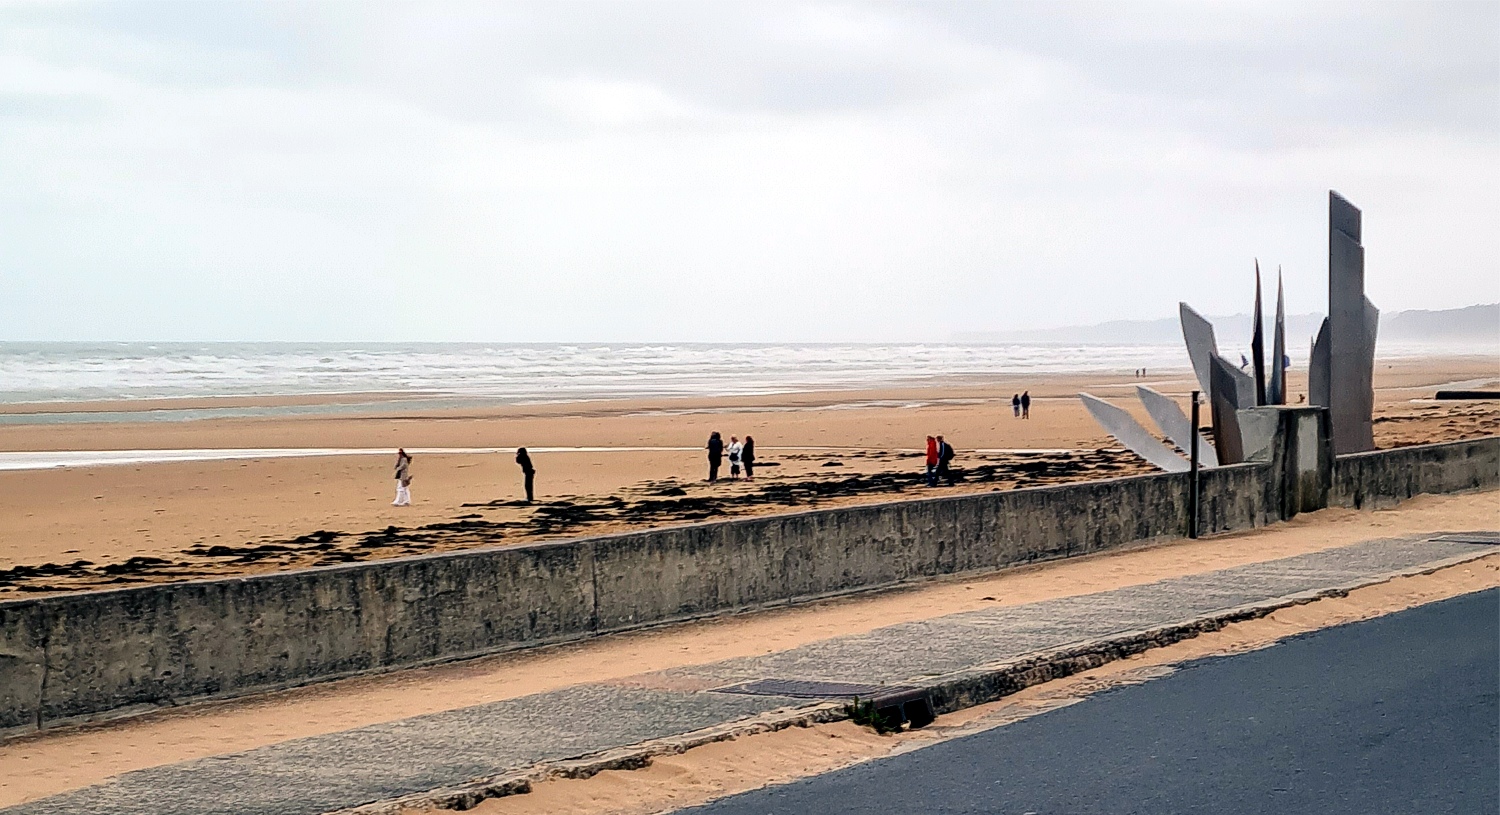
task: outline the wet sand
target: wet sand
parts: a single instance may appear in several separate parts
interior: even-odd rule
[[[633,400],[435,410],[398,398],[377,414],[329,414],[181,421],[0,425],[0,451],[232,448],[559,447],[693,449],[614,449],[536,454],[538,505],[523,505],[519,471],[508,453],[420,455],[414,464],[413,507],[393,508],[389,457],[365,455],[137,464],[0,472],[0,596],[254,572],[579,535],[934,494],[920,483],[920,446],[927,433],[944,433],[959,451],[960,484],[936,492],[994,490],[1149,472],[1100,431],[1073,396],[1082,389],[1112,400],[1147,421],[1132,393],[1137,383],[1183,397],[1194,385],[1185,370],[1139,379],[1129,376],[1048,376],[973,386],[788,394],[737,398]],[[1473,357],[1380,362],[1377,373],[1376,441],[1382,447],[1500,434],[1500,403],[1432,401],[1433,390],[1451,383],[1500,378],[1500,360]],[[760,462],[756,481],[706,484],[702,444],[710,431],[756,436]],[[1035,397],[1030,421],[1012,418],[1009,397],[1025,387]],[[354,396],[240,400],[263,405],[348,403]],[[171,399],[73,409],[171,409]],[[11,413],[54,410],[55,406],[10,406]],[[1305,392],[1304,381],[1293,375],[1292,394]]]

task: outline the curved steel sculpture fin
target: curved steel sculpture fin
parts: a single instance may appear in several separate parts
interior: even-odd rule
[[[1080,399],[1097,422],[1113,437],[1130,450],[1153,465],[1168,472],[1187,472],[1191,464],[1161,443],[1124,410],[1087,393],[1079,393]]]
[[[1148,413],[1162,434],[1183,452],[1190,455],[1190,449],[1192,434],[1191,422],[1187,416],[1173,399],[1150,388],[1137,385],[1137,394]],[[1200,468],[1210,468],[1218,466],[1217,455],[1212,445],[1200,438],[1199,451]]]

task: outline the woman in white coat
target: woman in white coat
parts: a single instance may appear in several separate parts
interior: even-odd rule
[[[412,457],[402,449],[398,449],[394,475],[396,482],[396,496],[393,506],[409,506],[411,501],[409,487],[412,480],[410,469]]]

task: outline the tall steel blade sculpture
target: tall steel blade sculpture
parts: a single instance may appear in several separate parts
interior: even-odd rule
[[[1309,367],[1309,403],[1314,406],[1330,407],[1330,399],[1331,361],[1329,351],[1329,321],[1325,317],[1320,326],[1319,331],[1312,344]]]
[[[1183,452],[1190,452],[1192,436],[1194,432],[1189,419],[1175,401],[1169,397],[1145,386],[1137,386],[1137,395],[1153,421],[1164,436]],[[1216,467],[1219,463],[1213,447],[1203,442],[1199,447],[1200,464],[1204,467]]]
[[[1216,354],[1212,359],[1212,388],[1210,392],[1213,432],[1218,458],[1221,464],[1235,464],[1244,461],[1243,439],[1236,411],[1240,408],[1241,378],[1248,380],[1249,377]],[[1249,408],[1254,405],[1242,405]],[[1249,385],[1253,390],[1253,382]]]
[[[1360,211],[1335,191],[1329,190],[1329,306],[1327,322],[1328,398],[1334,453],[1340,454],[1373,450],[1373,361],[1379,312],[1364,295],[1364,250],[1361,242],[1362,216]]]
[[[1213,327],[1209,322],[1184,302],[1179,302],[1180,319],[1184,340],[1194,372],[1204,394],[1211,392],[1211,358],[1218,353]]]
[[[1273,332],[1273,355],[1268,396],[1268,403],[1272,405],[1286,405],[1286,361],[1284,291],[1281,271],[1278,266],[1278,281],[1276,311]]]
[[[1257,258],[1255,264],[1255,290],[1251,347],[1253,367],[1255,398],[1255,405],[1259,406],[1267,404],[1263,326],[1262,291],[1260,271]]]

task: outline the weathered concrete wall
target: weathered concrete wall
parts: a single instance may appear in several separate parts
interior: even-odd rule
[[[1356,508],[1386,506],[1423,493],[1439,494],[1500,487],[1500,435],[1481,439],[1407,447],[1337,456],[1334,464],[1330,504]]]
[[[591,546],[586,542],[567,542],[506,550],[394,560],[378,564],[333,567],[250,577],[169,584],[0,603],[0,728],[6,729],[191,698],[225,696],[400,665],[415,664],[556,639],[591,628],[593,621]]]
[[[983,570],[1097,551],[1152,538],[1184,535],[1187,521],[1188,477],[1184,474],[1163,474],[1071,485],[862,506],[612,536],[593,541],[598,631],[895,584],[923,577]],[[1204,472],[1205,524],[1212,530],[1238,529],[1267,523],[1263,466],[1248,465]]]
[[[186,700],[228,696],[356,674],[454,659],[740,609],[888,586],[929,576],[978,571],[1093,552],[1187,532],[1189,476],[1181,473],[832,509],[509,548],[414,557],[300,571],[0,602],[0,734]],[[1334,499],[1346,503],[1496,485],[1500,478],[1500,438],[1341,457],[1336,464]],[[1281,517],[1281,483],[1275,463],[1254,463],[1203,471],[1201,532],[1212,533],[1264,525]]]

